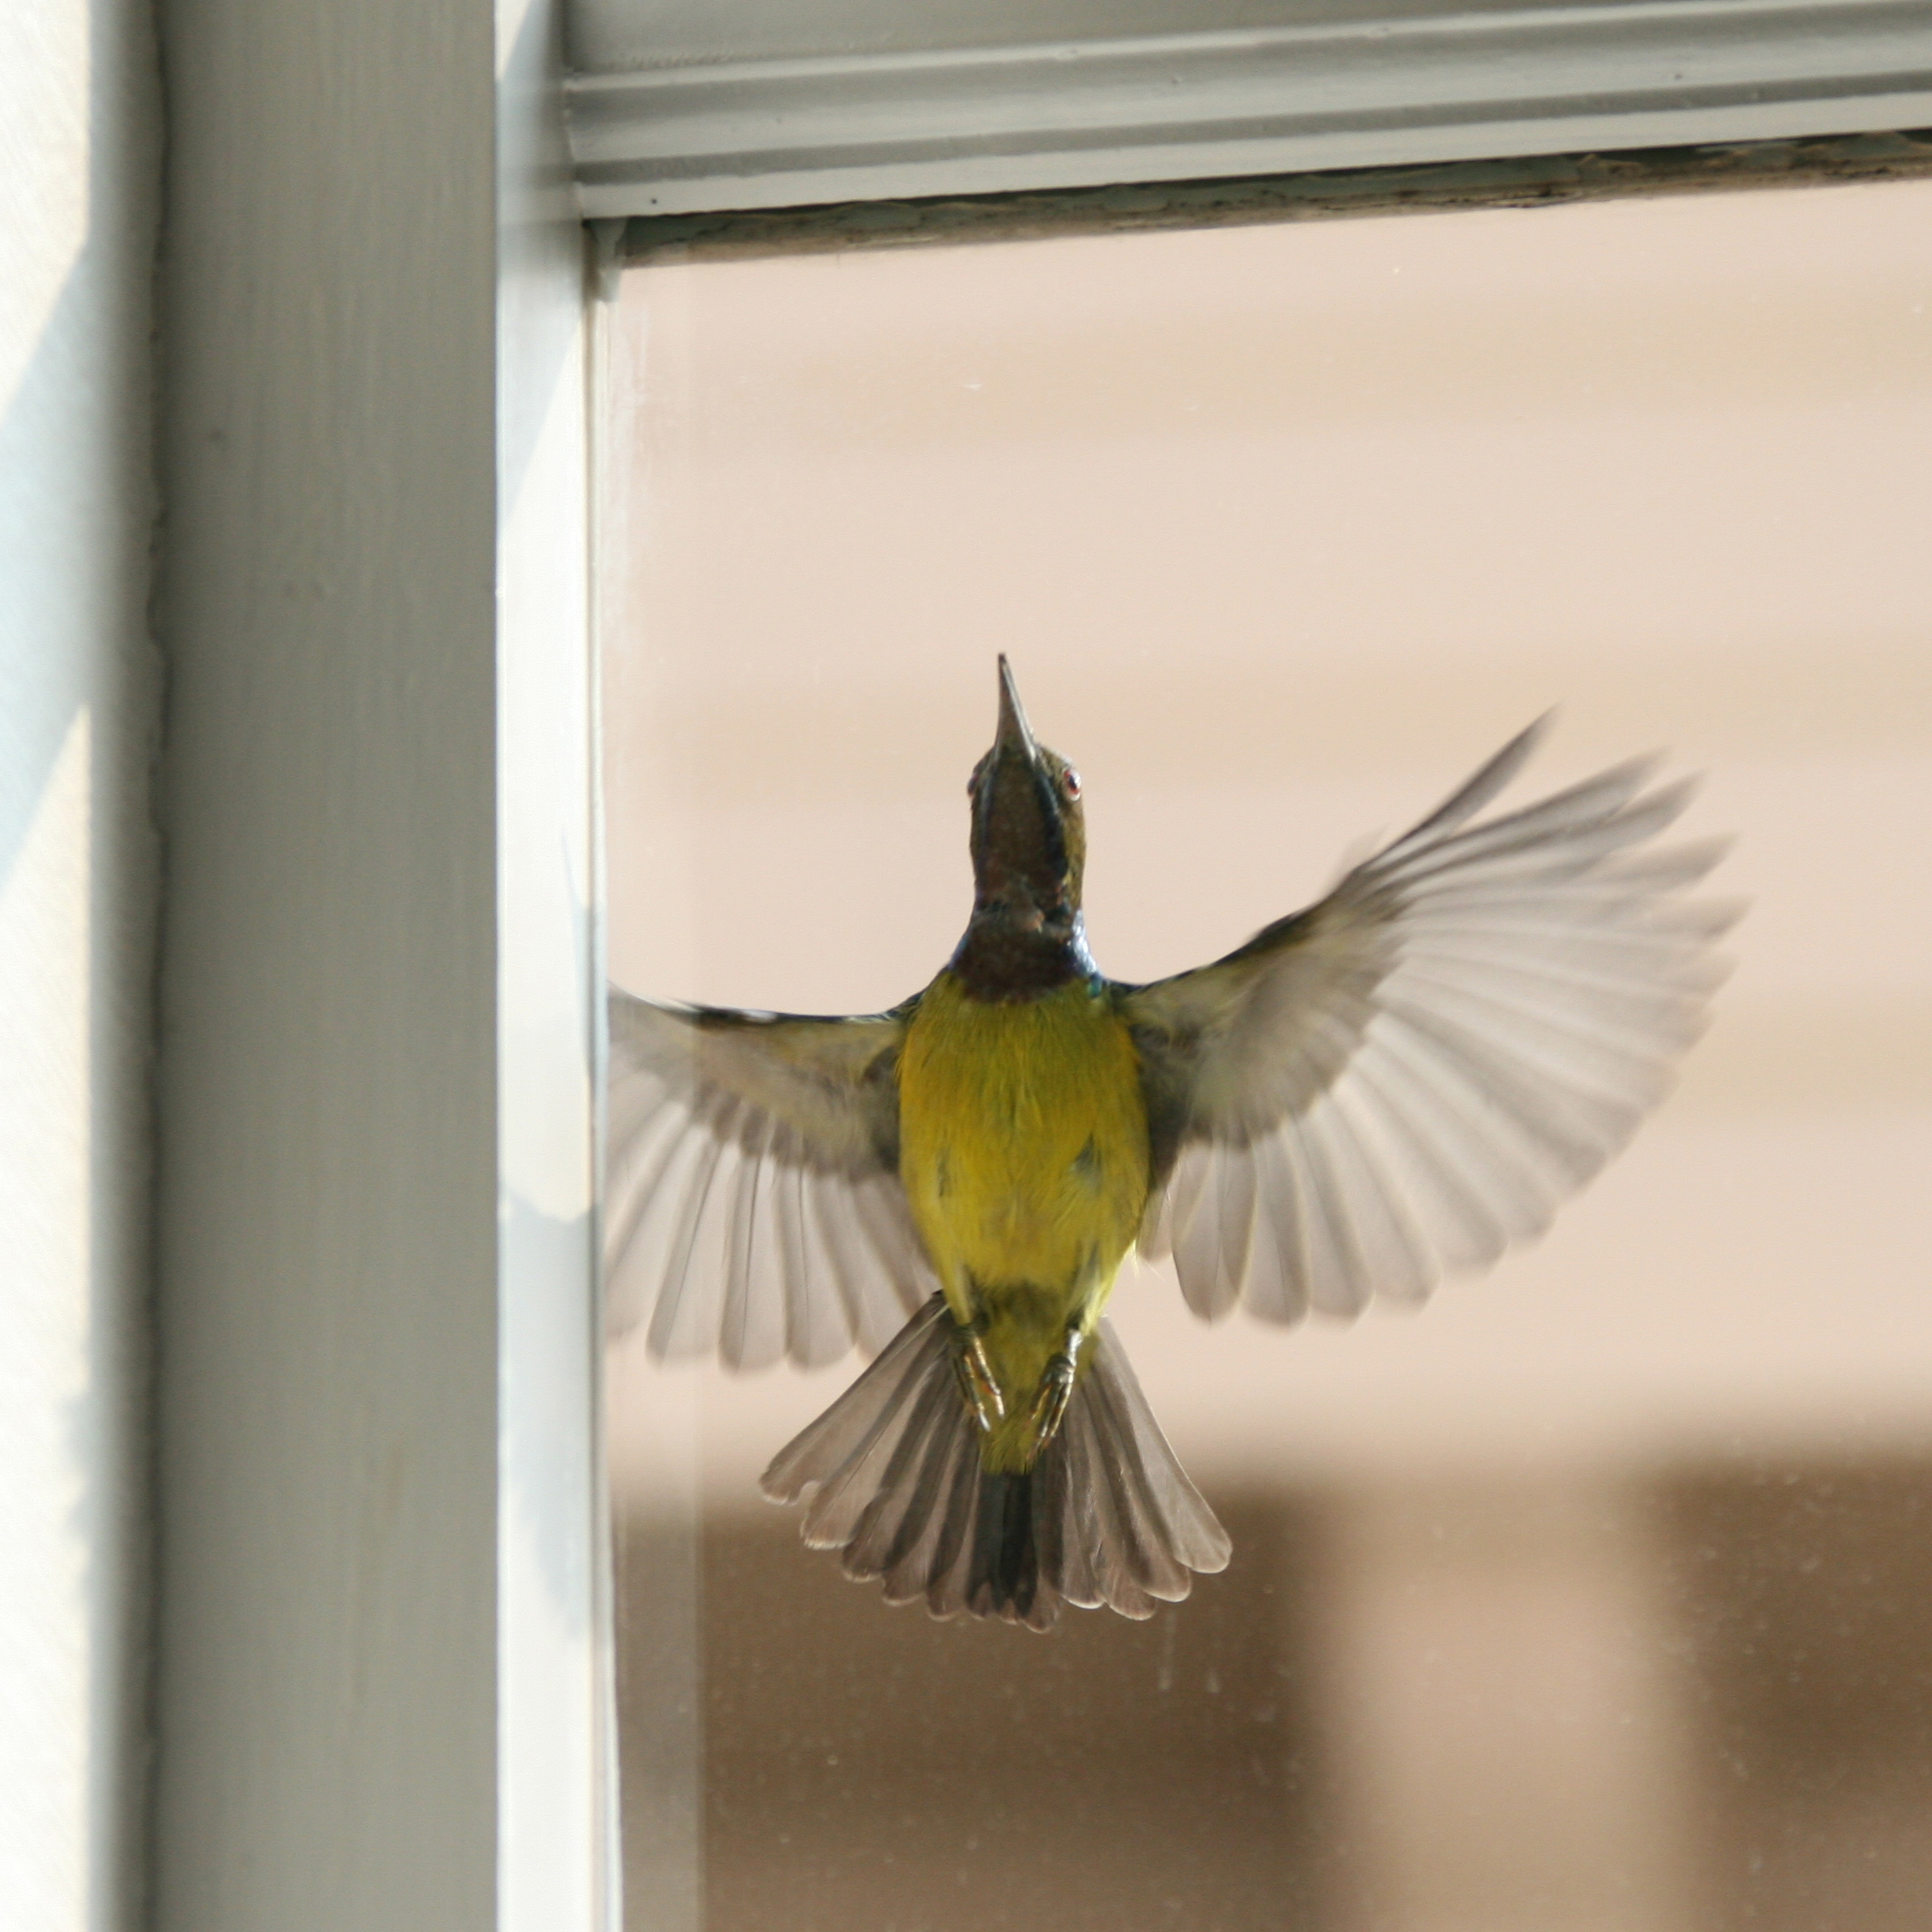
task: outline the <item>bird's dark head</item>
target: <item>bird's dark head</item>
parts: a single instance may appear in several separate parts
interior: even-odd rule
[[[1062,982],[1077,971],[1089,971],[1079,910],[1086,842],[1078,775],[1067,762],[1034,738],[1007,661],[999,659],[999,714],[995,742],[974,769],[968,785],[972,807],[971,849],[975,878],[974,913],[955,970],[978,966],[982,980],[1015,994]]]

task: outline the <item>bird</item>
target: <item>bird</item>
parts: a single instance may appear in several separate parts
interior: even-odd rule
[[[1687,804],[1693,782],[1655,783],[1658,759],[1634,759],[1514,811],[1481,816],[1545,736],[1547,716],[1516,736],[1418,824],[1345,871],[1327,893],[1208,965],[1144,984],[1109,980],[1093,960],[1081,906],[1086,835],[1079,774],[1035,736],[1005,655],[999,656],[997,731],[969,781],[973,902],[962,938],[930,984],[886,1012],[834,1018],[675,1005],[609,989],[605,1222],[607,1320],[617,1334],[644,1323],[653,1357],[821,1367],[857,1348],[872,1359],[842,1396],[771,1461],[760,1485],[773,1502],[806,1504],[802,1537],[895,1602],[1048,1630],[1066,1605],[1145,1618],[1229,1561],[1231,1540],[1165,1439],[1104,1311],[1125,1255],[1172,1259],[1187,1306],[1211,1322],[1240,1307],[1266,1324],[1422,1300],[1445,1273],[1479,1268],[1541,1232],[1667,1092],[1728,967],[1716,947],[1740,908],[1689,895],[1721,858],[1724,841],[1656,844]]]

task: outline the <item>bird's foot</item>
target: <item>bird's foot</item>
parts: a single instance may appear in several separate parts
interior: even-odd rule
[[[983,1433],[989,1433],[1005,1416],[1005,1404],[992,1372],[981,1337],[968,1330],[961,1329],[955,1358],[962,1387]]]
[[[1036,1444],[1043,1447],[1058,1431],[1076,1384],[1079,1349],[1085,1337],[1077,1326],[1068,1330],[1064,1349],[1049,1359],[1035,1397],[1031,1417]]]

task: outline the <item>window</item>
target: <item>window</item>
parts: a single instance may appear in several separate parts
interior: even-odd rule
[[[928,249],[660,259],[625,273],[608,324],[603,715],[611,976],[641,994],[810,1012],[873,1011],[923,986],[956,940],[968,903],[963,779],[993,732],[994,652],[1012,654],[1039,735],[1079,764],[1090,819],[1090,925],[1104,970],[1137,981],[1205,960],[1324,889],[1344,852],[1417,816],[1530,716],[1561,701],[1561,729],[1515,798],[1657,744],[1711,778],[1685,829],[1742,834],[1714,886],[1753,901],[1715,1021],[1667,1107],[1541,1243],[1407,1317],[1376,1309],[1352,1326],[1196,1325],[1161,1273],[1127,1267],[1113,1308],[1157,1414],[1234,1537],[1233,1562],[1145,1624],[1073,1610],[1049,1638],[889,1608],[756,1495],[759,1469],[853,1374],[657,1367],[631,1334],[609,1366],[630,1923],[636,1926],[1915,1926],[1932,1870],[1921,1603],[1932,1454],[1918,1258],[1926,1250],[1927,940],[1915,849],[1932,774],[1920,468],[1932,406],[1931,185],[1899,183]]]

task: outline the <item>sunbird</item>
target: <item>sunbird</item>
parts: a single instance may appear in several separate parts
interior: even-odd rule
[[[1477,818],[1531,756],[1543,721],[1516,736],[1421,822],[1346,873],[1327,894],[1211,964],[1145,985],[1106,979],[1090,951],[1080,904],[1086,833],[1078,772],[1035,737],[1002,655],[996,737],[970,779],[973,908],[960,945],[928,986],[887,1012],[837,1019],[668,1005],[610,992],[606,1266],[613,1325],[649,1318],[648,1349],[659,1359],[717,1355],[733,1369],[829,1363],[856,1345],[876,1358],[834,1404],[774,1457],[760,1484],[774,1502],[808,1500],[802,1534],[892,1601],[1050,1628],[1065,1603],[1144,1618],[1228,1562],[1230,1539],[1165,1441],[1103,1311],[1125,1252],[1172,1258],[1188,1306],[1210,1321],[1240,1305],[1272,1324],[1424,1298],[1445,1270],[1481,1266],[1543,1229],[1663,1096],[1726,967],[1714,948],[1737,908],[1685,897],[1722,855],[1722,842],[1654,846],[1689,800],[1688,782],[1652,787],[1656,760],[1635,760],[1502,817]]]

